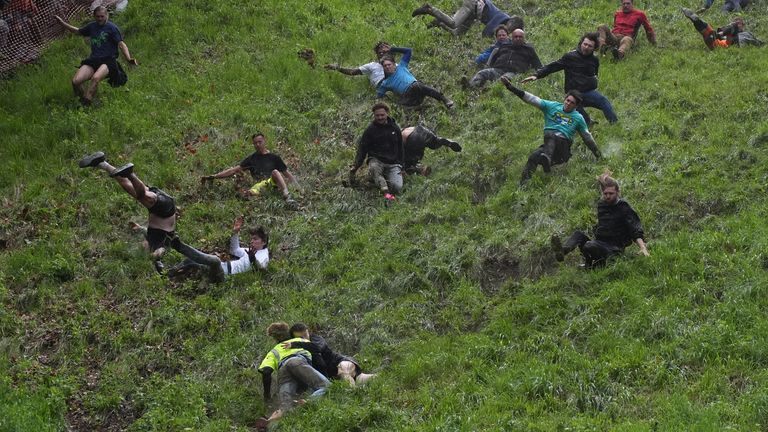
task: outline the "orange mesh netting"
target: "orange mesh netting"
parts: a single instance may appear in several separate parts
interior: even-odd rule
[[[109,7],[119,3],[119,0],[0,0],[0,57],[0,74],[4,74],[22,63],[29,63],[38,58],[44,46],[51,41],[65,34],[66,31],[53,16],[58,15],[68,22],[85,14],[100,5]]]

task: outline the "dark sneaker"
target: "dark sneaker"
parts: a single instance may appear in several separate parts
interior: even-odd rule
[[[132,163],[128,163],[118,168],[113,172],[109,175],[112,177],[129,177],[133,172],[134,164]]]
[[[157,272],[161,275],[164,273],[165,267],[163,263],[161,261],[157,260],[155,261],[154,262],[154,267]]]
[[[551,171],[551,162],[550,157],[544,154],[541,154],[539,159],[539,163],[542,167],[543,171],[546,173],[550,173]]]
[[[558,236],[553,234],[550,239],[551,248],[555,255],[556,261],[560,262],[564,261],[564,254],[562,244]]]
[[[445,146],[448,147],[455,152],[461,152],[462,148],[460,144],[454,141],[444,138],[440,138],[440,143]]]
[[[290,197],[289,197],[285,199],[285,201],[286,205],[292,209],[296,209],[298,208],[298,204],[297,201]]]
[[[617,47],[613,47],[611,50],[612,55],[614,60],[617,61],[621,60],[623,57],[623,53],[620,52]]]
[[[469,88],[470,86],[469,78],[466,76],[462,76],[459,81],[460,86],[465,89]]]
[[[105,156],[104,152],[99,151],[92,154],[84,157],[80,160],[79,160],[78,164],[80,168],[95,167],[100,163],[105,161]]]
[[[80,100],[81,105],[84,107],[90,107],[92,104],[92,100],[84,97],[81,97]]]
[[[431,11],[431,5],[428,4],[430,3],[426,3],[420,7],[416,9],[412,12],[412,17],[415,17],[421,15],[429,14]]]
[[[446,99],[446,100],[444,103],[446,107],[450,110],[451,110],[454,108],[455,104],[452,100],[448,99]]]

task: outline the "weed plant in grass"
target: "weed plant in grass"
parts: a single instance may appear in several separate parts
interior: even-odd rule
[[[474,73],[473,58],[491,42],[480,38],[478,24],[459,39],[409,16],[419,2],[275,1],[237,3],[190,1],[159,5],[137,0],[122,14],[113,16],[140,64],[123,88],[101,87],[98,108],[80,110],[67,82],[88,46],[74,36],[54,43],[39,60],[0,84],[0,331],[0,430],[26,431],[65,430],[248,430],[266,410],[256,366],[271,343],[263,331],[271,321],[305,321],[342,353],[354,355],[366,370],[380,373],[368,386],[354,390],[336,382],[325,398],[289,413],[277,430],[764,430],[768,424],[766,288],[766,126],[761,113],[768,100],[767,51],[755,47],[709,51],[678,8],[692,4],[638,2],[657,31],[659,48],[641,39],[622,63],[601,58],[600,90],[613,101],[621,122],[611,126],[593,109],[593,135],[606,158],[596,163],[577,138],[571,161],[519,188],[517,182],[528,154],[541,142],[541,115],[495,83],[480,91],[463,91],[458,78]],[[392,110],[401,127],[421,122],[463,145],[463,152],[428,152],[424,161],[435,169],[430,177],[409,176],[397,204],[386,209],[375,190],[343,188],[340,183],[355,152],[356,139],[370,121],[373,92],[366,79],[322,70],[321,64],[359,65],[371,61],[371,48],[379,39],[414,48],[411,70],[457,102],[455,112],[430,102],[421,110]],[[145,211],[101,173],[76,168],[77,158],[103,149],[115,163],[134,162],[141,177],[173,194],[184,212],[177,229],[183,239],[205,250],[224,252],[231,222],[236,215],[270,228],[272,261],[268,272],[237,275],[218,285],[196,280],[172,282],[156,274],[126,222],[144,222]],[[644,222],[651,258],[638,257],[635,247],[602,270],[581,271],[577,253],[558,265],[548,248],[548,237],[593,226],[597,174],[609,167]],[[612,1],[497,2],[498,7],[525,17],[527,36],[545,63],[574,48],[581,34],[609,21],[618,4]],[[236,163],[252,151],[247,138],[258,129],[267,135],[271,150],[282,155],[302,184],[299,210],[288,209],[277,194],[248,201],[239,198],[235,179],[200,186],[199,177]],[[743,13],[750,31],[768,40],[767,7],[760,2]],[[562,76],[555,75],[523,87],[548,100],[562,99]],[[318,65],[314,70],[296,55],[302,48],[314,48]],[[715,26],[726,24],[729,17],[713,8],[702,17]],[[452,12],[458,1],[438,0],[434,6]],[[171,252],[168,266],[182,259]]]

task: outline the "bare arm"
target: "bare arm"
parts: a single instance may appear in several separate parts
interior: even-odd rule
[[[358,75],[362,75],[362,72],[357,68],[347,68],[341,67],[337,64],[328,64],[323,67],[328,70],[334,70],[339,72],[345,75],[354,76]]]
[[[60,17],[57,15],[53,16],[64,28],[72,33],[78,33],[80,29],[76,27],[71,25],[65,21]]]
[[[129,50],[127,46],[123,40],[118,43],[118,47],[122,53],[124,57],[129,64],[134,65],[138,65],[138,63],[136,59],[131,57]]]
[[[238,173],[242,172],[242,168],[239,164],[235,166],[231,167],[215,174],[202,177],[203,180],[210,180],[222,178],[230,177]]]

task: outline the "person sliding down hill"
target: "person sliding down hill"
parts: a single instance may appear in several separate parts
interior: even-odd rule
[[[217,256],[205,253],[185,244],[173,244],[178,251],[188,258],[168,270],[168,277],[172,278],[192,269],[200,269],[207,270],[211,281],[222,281],[226,275],[231,275],[246,272],[251,269],[265,270],[269,262],[269,252],[267,248],[269,241],[268,234],[262,226],[249,231],[251,237],[248,249],[241,247],[239,236],[243,223],[243,216],[236,218],[233,224],[233,233],[230,239],[230,246],[229,253],[237,259],[223,262]]]
[[[284,322],[277,322],[269,325],[266,333],[278,343],[266,354],[257,371],[262,374],[263,394],[265,402],[269,403],[271,399],[272,377],[274,373],[278,372],[278,400],[279,408],[267,418],[260,418],[256,425],[259,430],[266,430],[270,423],[282,417],[284,413],[293,407],[302,389],[307,389],[312,392],[309,398],[313,399],[318,398],[325,394],[330,383],[324,375],[312,367],[313,355],[307,350],[303,348],[285,348],[283,343],[304,342],[310,342],[300,337],[291,337],[288,324]]]
[[[391,48],[389,54],[384,56],[380,63],[384,69],[385,78],[378,86],[376,97],[381,99],[389,90],[399,97],[399,103],[404,106],[409,107],[415,107],[421,105],[425,97],[429,96],[439,101],[443,102],[448,109],[452,109],[455,103],[445,96],[439,91],[432,87],[419,81],[413,76],[408,68],[412,52],[412,48]],[[392,53],[402,53],[403,55],[399,64],[396,64],[393,56],[388,55]]]
[[[584,258],[586,269],[604,265],[609,258],[621,254],[627,246],[636,243],[640,249],[640,253],[645,256],[649,256],[640,219],[629,203],[620,198],[620,192],[619,183],[610,176],[611,172],[607,171],[598,177],[601,193],[601,197],[597,205],[597,224],[594,228],[595,239],[591,240],[583,231],[576,231],[562,244],[559,237],[554,234],[551,238],[551,244],[557,260],[563,262],[564,256],[578,247]]]
[[[370,83],[375,90],[383,80],[385,76],[383,68],[379,62],[383,56],[390,52],[391,48],[392,48],[388,42],[380,41],[373,48],[377,60],[373,62],[367,63],[356,68],[344,68],[337,64],[328,64],[324,66],[325,69],[338,71],[338,72],[348,76],[367,75]]]
[[[581,95],[576,89],[568,92],[563,103],[545,100],[515,87],[506,77],[502,77],[501,81],[506,87],[510,91],[527,103],[540,109],[544,116],[544,143],[530,155],[522,173],[520,184],[525,184],[531,177],[539,164],[545,172],[549,172],[552,165],[563,164],[571,158],[571,148],[574,134],[578,132],[585,144],[592,152],[598,160],[602,156],[582,116],[575,109],[581,101]]]
[[[294,340],[291,342],[284,342],[282,347],[286,349],[294,349],[299,348],[308,350],[312,355],[312,366],[329,379],[342,379],[354,387],[359,384],[363,384],[377,375],[363,373],[361,367],[354,358],[337,353],[330,348],[324,338],[315,334],[310,334],[307,326],[302,323],[295,323],[290,329],[291,335],[295,338],[300,338],[304,340]]]
[[[709,24],[703,21],[694,13],[689,9],[685,8],[681,8],[683,13],[692,23],[695,28],[702,36],[707,47],[711,50],[717,47],[725,48],[734,45],[739,46],[750,45],[761,46],[765,43],[758,39],[750,32],[744,31],[745,25],[743,19],[739,17],[736,18],[727,26],[719,28],[715,31]]]
[[[485,67],[476,73],[470,80],[466,81],[466,86],[473,88],[481,87],[485,82],[497,80],[502,76],[512,77],[517,74],[543,67],[534,47],[525,41],[525,32],[520,29],[513,30],[510,38],[505,26],[499,26],[496,30],[496,43],[490,46],[476,58],[475,63]]]
[[[451,18],[440,10],[426,3],[412,12],[413,17],[421,15],[432,15],[435,19],[428,27],[438,26],[449,32],[455,36],[458,36],[466,32],[476,19],[480,20],[485,26],[483,30],[482,35],[486,37],[493,37],[495,28],[500,25],[505,25],[510,33],[516,29],[524,29],[523,19],[518,16],[511,16],[497,8],[491,0],[463,0],[462,5]]]
[[[266,146],[266,138],[263,133],[257,132],[252,137],[252,142],[256,151],[238,164],[212,175],[207,175],[202,177],[203,182],[232,176],[245,170],[249,171],[255,183],[250,189],[243,190],[244,196],[258,196],[271,186],[276,188],[283,196],[286,202],[291,205],[297,205],[291,197],[286,180],[291,183],[298,186],[298,182],[279,155],[270,153]]]
[[[417,173],[426,176],[430,174],[431,168],[421,163],[426,147],[435,150],[444,146],[449,148],[455,152],[461,152],[462,148],[460,144],[449,139],[437,136],[432,130],[420,124],[414,127],[409,127],[403,128],[401,132],[404,149],[404,170],[410,174]]]
[[[354,163],[348,172],[350,185],[356,183],[356,172],[367,159],[369,174],[372,181],[379,187],[387,202],[392,202],[396,200],[395,195],[401,192],[403,185],[402,169],[404,162],[404,149],[401,129],[389,115],[390,107],[384,102],[373,105],[372,110],[374,119],[364,132],[358,143],[357,151]]]

